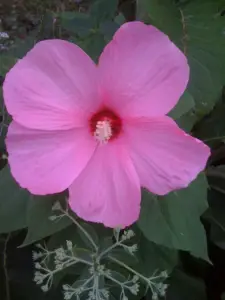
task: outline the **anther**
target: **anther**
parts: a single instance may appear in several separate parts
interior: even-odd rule
[[[98,121],[96,125],[96,129],[94,133],[94,135],[97,141],[99,141],[101,143],[107,143],[112,136],[112,130],[110,122],[107,120],[103,120],[105,121]]]

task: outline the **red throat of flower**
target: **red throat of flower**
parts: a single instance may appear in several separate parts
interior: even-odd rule
[[[111,110],[106,108],[100,110],[91,117],[90,122],[90,127],[91,133],[96,139],[98,141],[101,143],[106,143],[116,138],[120,134],[122,126],[122,122],[119,116]]]

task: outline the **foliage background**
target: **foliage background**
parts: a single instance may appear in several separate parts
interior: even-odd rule
[[[223,90],[225,83],[225,0],[89,0],[78,1],[42,0],[2,0],[0,4],[0,31],[9,33],[9,39],[0,38],[0,83],[3,83],[5,74],[37,41],[52,38],[62,38],[78,44],[96,61],[104,46],[112,37],[114,33],[124,21],[141,20],[156,26],[167,34],[187,56],[191,69],[191,79],[187,90],[176,107],[170,114],[183,129],[206,142],[213,150],[205,173],[200,175],[197,180],[186,189],[166,196],[162,199],[143,191],[142,210],[139,222],[133,227],[139,248],[135,255],[138,262],[134,268],[145,274],[152,274],[155,269],[166,270],[171,274],[168,280],[169,285],[166,300],[225,300],[225,147],[225,94]],[[63,300],[61,284],[65,281],[75,282],[82,271],[78,268],[68,272],[55,279],[53,288],[46,294],[33,282],[34,266],[32,255],[36,242],[59,246],[65,242],[65,236],[86,249],[88,245],[80,241],[79,229],[67,218],[63,218],[58,222],[52,222],[49,218],[52,214],[52,205],[57,201],[64,203],[65,194],[42,197],[32,196],[26,191],[19,188],[12,178],[7,163],[7,156],[4,141],[10,119],[6,111],[0,89],[0,298],[8,300]],[[99,246],[107,239],[114,243],[112,232],[100,226],[85,224],[92,236],[98,236]],[[151,300],[151,293],[146,294],[142,289],[137,296],[128,299]],[[129,265],[133,265],[134,256],[129,259],[128,253],[119,253],[121,259]],[[125,276],[119,266],[115,269],[121,276]]]

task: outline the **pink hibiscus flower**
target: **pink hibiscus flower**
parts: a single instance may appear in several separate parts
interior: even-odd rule
[[[100,222],[109,227],[128,226],[138,219],[140,210],[141,186],[156,194],[163,195],[171,191],[186,187],[204,168],[210,153],[209,148],[200,141],[188,135],[178,127],[174,121],[165,115],[175,106],[186,87],[189,77],[189,69],[186,58],[167,36],[152,26],[146,25],[140,22],[131,22],[123,25],[116,33],[113,39],[105,48],[101,55],[97,66],[78,46],[63,40],[49,40],[40,42],[7,73],[4,85],[4,97],[8,112],[13,116],[13,121],[10,125],[6,142],[9,155],[9,162],[12,173],[18,183],[32,193],[42,195],[56,193],[69,188],[69,204],[76,214],[87,221]]]

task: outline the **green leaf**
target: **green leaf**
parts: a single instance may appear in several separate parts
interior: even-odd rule
[[[61,22],[62,27],[72,34],[76,34],[81,37],[85,37],[89,35],[94,27],[94,21],[92,17],[87,14],[83,13],[73,12],[63,12],[58,16],[60,16]]]
[[[95,32],[97,33],[94,33],[89,36],[79,44],[80,47],[87,53],[88,53],[91,58],[96,62],[97,62],[100,55],[106,44],[106,42],[103,35],[101,33]]]
[[[181,271],[177,270],[173,273],[173,274],[171,279],[169,283],[169,286],[166,298],[168,300],[181,300],[179,299],[186,300],[207,300],[206,291],[204,283],[202,280],[188,275]]]
[[[127,281],[127,278],[122,274],[116,271],[113,271],[111,270],[110,276],[114,279],[122,283]]]
[[[81,273],[79,274],[81,274],[78,278],[72,285],[72,286],[74,289],[78,288],[84,284],[91,276],[89,269],[90,268],[85,266]],[[92,287],[93,285],[93,280],[91,281],[86,285],[84,286],[87,287]]]
[[[178,262],[178,251],[173,249],[158,245],[152,242],[151,242],[144,237],[142,237],[140,242],[139,245],[139,253],[142,263],[142,273],[149,277],[150,276],[157,270],[160,271],[165,271],[165,270],[170,274]]]
[[[170,117],[176,120],[177,119],[178,119],[187,113],[192,109],[195,107],[195,102],[191,94],[187,91],[185,91],[183,95],[181,97],[179,101],[172,111],[169,114]]]
[[[74,253],[77,258],[82,259],[90,263],[94,262],[93,261],[92,256],[93,256],[93,252],[89,250],[84,248],[80,248],[74,247],[73,250]]]
[[[207,183],[204,174],[200,174],[196,180],[185,189],[173,192],[163,197],[157,197],[144,191],[143,194],[142,204],[140,218],[138,222],[139,227],[142,231],[148,240],[173,249],[179,249],[189,251],[195,256],[208,260],[208,258],[205,231],[200,221],[200,217],[207,208]]]
[[[13,59],[23,58],[27,53],[29,51],[33,48],[37,41],[37,37],[39,28],[34,30],[33,30],[30,35],[29,35],[24,39],[22,39],[16,38],[13,45],[10,48],[7,53],[9,55],[13,57],[15,58]]]
[[[187,132],[191,131],[194,125],[197,120],[197,118],[194,112],[195,104],[195,102],[191,94],[186,90],[175,107],[174,108],[169,114],[169,116],[173,118],[176,122],[180,128],[181,128]]]
[[[193,111],[189,111],[189,112],[180,117],[181,118],[176,119],[176,122],[180,128],[181,128],[187,132],[190,132],[195,124],[197,120],[197,117]]]
[[[224,55],[225,51],[224,18],[220,14],[225,5],[224,0],[212,0],[208,1],[202,0],[189,1],[177,6],[173,0],[138,0],[137,15],[139,19],[143,19],[148,22],[156,26],[167,34],[184,52],[187,56],[190,67],[191,73],[188,89],[191,94],[194,98],[196,102],[196,108],[199,114],[204,115],[212,110],[221,93],[222,87],[225,82],[225,64]]]
[[[138,263],[138,259],[135,253],[133,254],[128,253],[128,252],[121,248],[116,248],[118,249],[115,249],[110,252],[109,253],[110,257],[117,259],[121,261],[127,265],[132,266],[137,265]]]
[[[44,196],[45,197],[37,196],[33,196],[33,197],[28,204],[27,213],[27,222],[28,232],[26,238],[21,246],[25,246],[35,242],[43,238],[51,235],[63,229],[71,224],[71,220],[65,216],[59,219],[52,221],[48,218],[56,213],[52,211],[52,206],[55,201],[59,201],[65,198],[63,194],[58,195]]]
[[[1,76],[5,76],[8,71],[14,66],[17,61],[17,59],[11,55],[7,54],[0,54],[0,74]]]
[[[73,244],[80,248],[85,248],[85,244],[79,233],[78,233],[76,225],[73,222],[72,224],[56,233],[50,237],[48,243],[47,242],[48,249],[53,250],[62,246],[65,247],[66,247],[66,242],[67,240],[72,241]]]
[[[93,19],[94,19],[96,24],[98,25],[103,22],[107,20],[113,20],[115,16],[117,9],[118,4],[118,0],[109,0],[111,1],[105,0],[97,0],[91,5],[90,10],[90,14]]]
[[[25,228],[26,226],[26,214],[27,208],[31,195],[25,190],[20,188],[12,177],[8,165],[2,170],[0,172],[0,233],[6,233],[20,229]]]
[[[113,245],[113,241],[112,236],[113,235],[106,237],[100,240],[99,247],[99,253],[100,253],[107,249]]]
[[[99,30],[104,36],[107,41],[110,41],[115,33],[118,29],[120,27],[116,22],[110,21],[106,21],[102,23],[101,22],[99,29]]]

